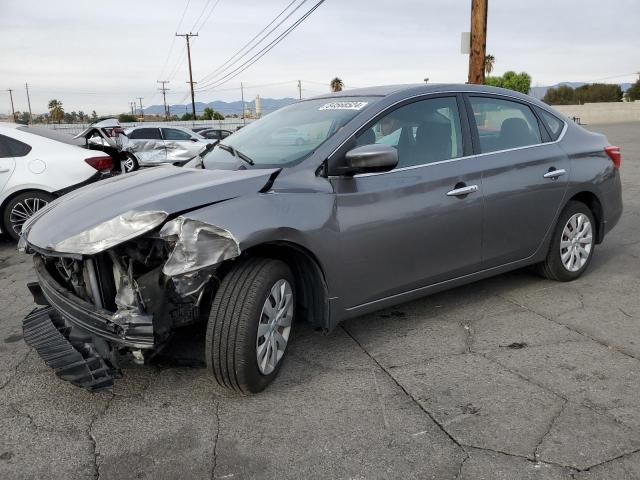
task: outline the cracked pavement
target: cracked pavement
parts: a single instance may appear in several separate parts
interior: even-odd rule
[[[299,324],[279,379],[262,394],[251,397],[237,397],[217,391],[202,364],[203,343],[196,328],[183,333],[155,364],[142,366],[127,364],[112,393],[91,394],[60,381],[22,341],[21,318],[34,307],[25,285],[32,277],[30,262],[4,237],[0,239],[0,478],[6,479],[160,479],[329,478],[360,479],[397,478],[488,480],[513,479],[640,479],[640,187],[640,123],[594,127],[623,149],[624,216],[596,252],[588,273],[568,285],[544,280],[525,270],[513,272],[349,321],[328,335]]]

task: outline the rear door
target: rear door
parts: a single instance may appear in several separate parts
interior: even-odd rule
[[[511,97],[469,94],[466,98],[478,161],[483,167],[484,217],[482,237],[484,266],[488,268],[527,258],[536,252],[553,223],[563,201],[569,175],[569,162],[567,156],[554,140],[528,104]]]
[[[167,156],[165,144],[160,133],[160,129],[156,127],[144,127],[133,130],[128,136],[129,140],[127,150],[132,151],[141,164],[150,164],[163,163],[167,161]]]
[[[167,154],[167,161],[173,162],[189,160],[198,154],[204,147],[204,143],[182,130],[174,128],[162,128],[162,134]]]
[[[16,146],[18,149],[22,145],[28,146],[9,137],[4,135],[0,135],[0,192],[2,192],[7,182],[13,173],[15,166]]]
[[[470,141],[465,141],[467,128],[466,118],[458,112],[463,98],[450,95],[414,101],[389,112],[357,136],[353,146],[377,143],[391,145],[398,150],[399,164],[394,170],[388,172],[356,175],[352,177],[332,177],[336,198],[340,237],[339,252],[346,274],[341,281],[345,282],[340,290],[346,292],[344,302],[347,307],[353,307],[469,273],[481,268],[482,193],[481,174],[473,157],[464,156],[471,151]]]

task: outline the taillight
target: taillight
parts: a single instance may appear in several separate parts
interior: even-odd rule
[[[620,147],[614,146],[609,146],[604,149],[606,154],[607,154],[612,161],[616,169],[619,169],[621,165],[621,152]]]
[[[100,156],[96,157],[85,158],[85,162],[95,169],[99,171],[107,171],[113,169],[113,159],[109,156]]]

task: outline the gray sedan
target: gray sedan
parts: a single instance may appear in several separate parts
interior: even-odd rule
[[[243,394],[261,391],[274,379],[283,364],[295,322],[305,321],[330,331],[342,320],[517,268],[534,265],[543,276],[558,281],[573,281],[587,270],[597,247],[621,217],[620,151],[603,136],[585,130],[542,102],[511,91],[470,85],[416,85],[362,89],[301,101],[262,118],[219,143],[204,158],[204,169],[165,166],[107,180],[49,204],[24,225],[21,247],[33,255],[38,282],[28,286],[40,307],[24,320],[24,337],[61,378],[94,391],[109,388],[118,373],[118,358],[126,352],[139,362],[149,361],[179,327],[196,323],[206,324],[206,362],[219,385]],[[270,140],[287,127],[304,133],[306,142],[281,144]]]

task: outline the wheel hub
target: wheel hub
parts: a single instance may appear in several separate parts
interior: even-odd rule
[[[583,268],[589,258],[593,244],[593,232],[591,223],[589,219],[585,214],[577,213],[569,218],[563,230],[560,241],[560,253],[562,262],[567,271],[576,272]]]
[[[256,342],[256,351],[258,367],[262,374],[267,375],[273,372],[283,356],[288,342],[293,318],[293,294],[291,286],[287,280],[281,279],[273,285],[264,303],[259,321]]]

